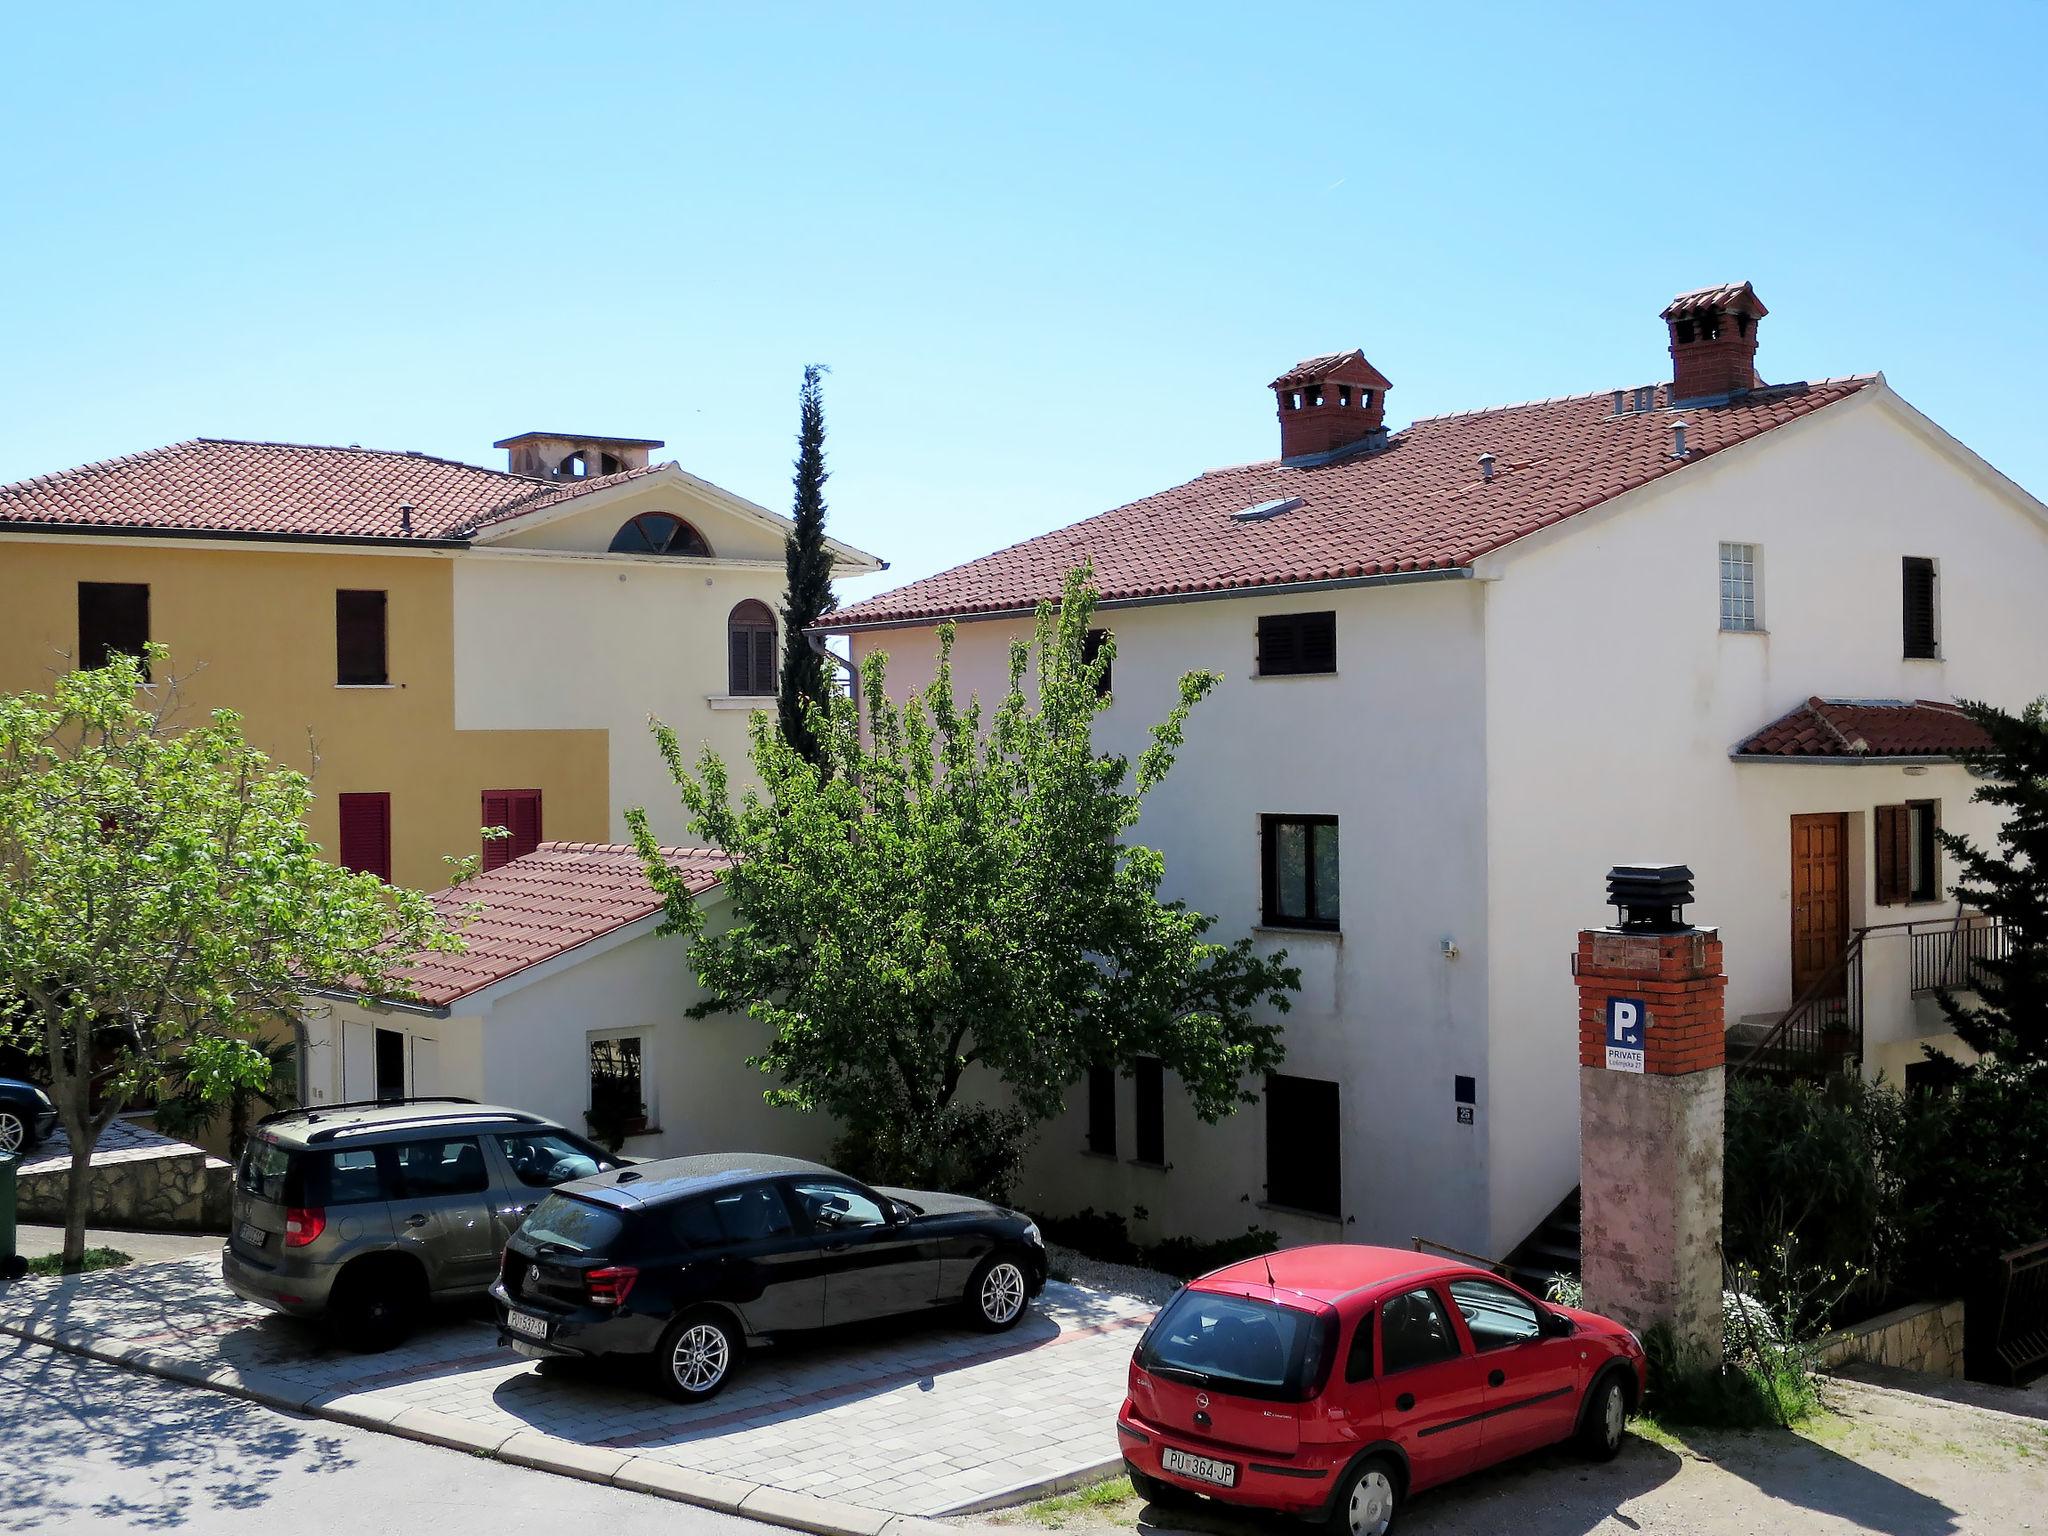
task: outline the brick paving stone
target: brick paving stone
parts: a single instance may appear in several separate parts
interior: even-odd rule
[[[628,1371],[591,1379],[542,1377],[497,1344],[494,1329],[475,1315],[443,1317],[396,1351],[368,1357],[332,1348],[317,1331],[237,1300],[221,1286],[216,1255],[0,1287],[0,1329],[46,1340],[63,1339],[102,1355],[142,1350],[159,1369],[207,1373],[255,1394],[313,1404],[310,1411],[379,1425],[408,1410],[426,1410],[472,1426],[481,1440],[519,1435],[525,1451],[563,1440],[586,1465],[593,1456],[627,1457],[911,1515],[929,1515],[1027,1482],[1074,1474],[1116,1455],[1113,1425],[1130,1351],[1152,1308],[1135,1298],[1054,1282],[1013,1332],[996,1336],[930,1323],[759,1351],[719,1399],[689,1407],[657,1398]]]

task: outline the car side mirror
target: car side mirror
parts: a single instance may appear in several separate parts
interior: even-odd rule
[[[890,1201],[886,1209],[887,1223],[892,1226],[906,1224],[911,1216],[910,1207],[900,1202]]]
[[[1542,1333],[1548,1337],[1569,1337],[1574,1331],[1574,1324],[1570,1318],[1560,1313],[1546,1310],[1543,1315]]]

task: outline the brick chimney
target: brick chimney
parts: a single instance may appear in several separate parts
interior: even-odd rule
[[[493,446],[508,451],[508,467],[511,473],[546,479],[573,479],[592,478],[646,467],[651,450],[665,446],[661,440],[633,439],[534,431],[497,441]]]
[[[1288,460],[1328,453],[1384,437],[1384,396],[1391,383],[1356,350],[1302,360],[1272,382],[1281,430],[1281,457]]]
[[[1671,398],[1674,403],[1724,398],[1762,385],[1754,366],[1759,321],[1768,311],[1747,282],[1683,293],[1661,312],[1669,328],[1673,376]]]

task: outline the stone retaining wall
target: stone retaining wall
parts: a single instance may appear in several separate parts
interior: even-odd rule
[[[1851,1361],[1864,1361],[1958,1379],[1964,1378],[1964,1345],[1965,1307],[1962,1300],[1918,1304],[1892,1311],[1831,1335],[1820,1347],[1821,1364],[1832,1367]]]
[[[228,1164],[200,1149],[124,1120],[114,1122],[101,1137],[87,1176],[91,1187],[88,1222],[95,1226],[139,1230],[225,1232],[230,1218],[232,1171]],[[60,1224],[70,1177],[70,1151],[61,1131],[20,1165],[17,1176],[17,1216],[22,1222]]]

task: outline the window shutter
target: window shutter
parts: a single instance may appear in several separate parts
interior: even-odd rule
[[[1137,1161],[1156,1165],[1165,1163],[1163,1128],[1163,1063],[1156,1057],[1138,1057],[1133,1066],[1135,1097],[1135,1157]]]
[[[481,824],[484,828],[505,827],[509,829],[512,821],[509,793],[486,791],[483,796]],[[494,869],[505,863],[511,856],[509,849],[510,839],[486,839],[483,843],[482,869]]]
[[[338,798],[340,834],[339,862],[348,870],[374,874],[387,883],[391,881],[390,797],[388,792],[342,793]]]
[[[754,630],[753,663],[753,693],[761,695],[773,695],[776,691],[775,631],[771,629]]]
[[[735,627],[729,630],[729,694],[737,696],[749,693],[752,651],[750,630]]]
[[[1910,819],[1907,807],[1899,805],[1877,807],[1874,814],[1875,892],[1878,905],[1898,905],[1909,898],[1910,847]]]
[[[511,820],[507,823],[513,835],[508,841],[509,858],[518,858],[535,851],[542,839],[541,814],[541,796],[538,790],[511,791],[510,798]]]
[[[1115,1157],[1117,1149],[1116,1120],[1116,1075],[1112,1067],[1105,1064],[1097,1064],[1090,1067],[1088,1078],[1086,1146],[1090,1152]]]
[[[1278,675],[1298,671],[1297,633],[1292,616],[1261,616],[1258,626],[1258,666],[1261,674]]]
[[[1336,633],[1334,612],[1301,615],[1300,652],[1299,670],[1305,673],[1335,672],[1336,668]]]
[[[1934,561],[1920,557],[1906,557],[1903,562],[1903,655],[1913,659],[1931,659],[1935,657],[1934,589],[1935,578]]]

